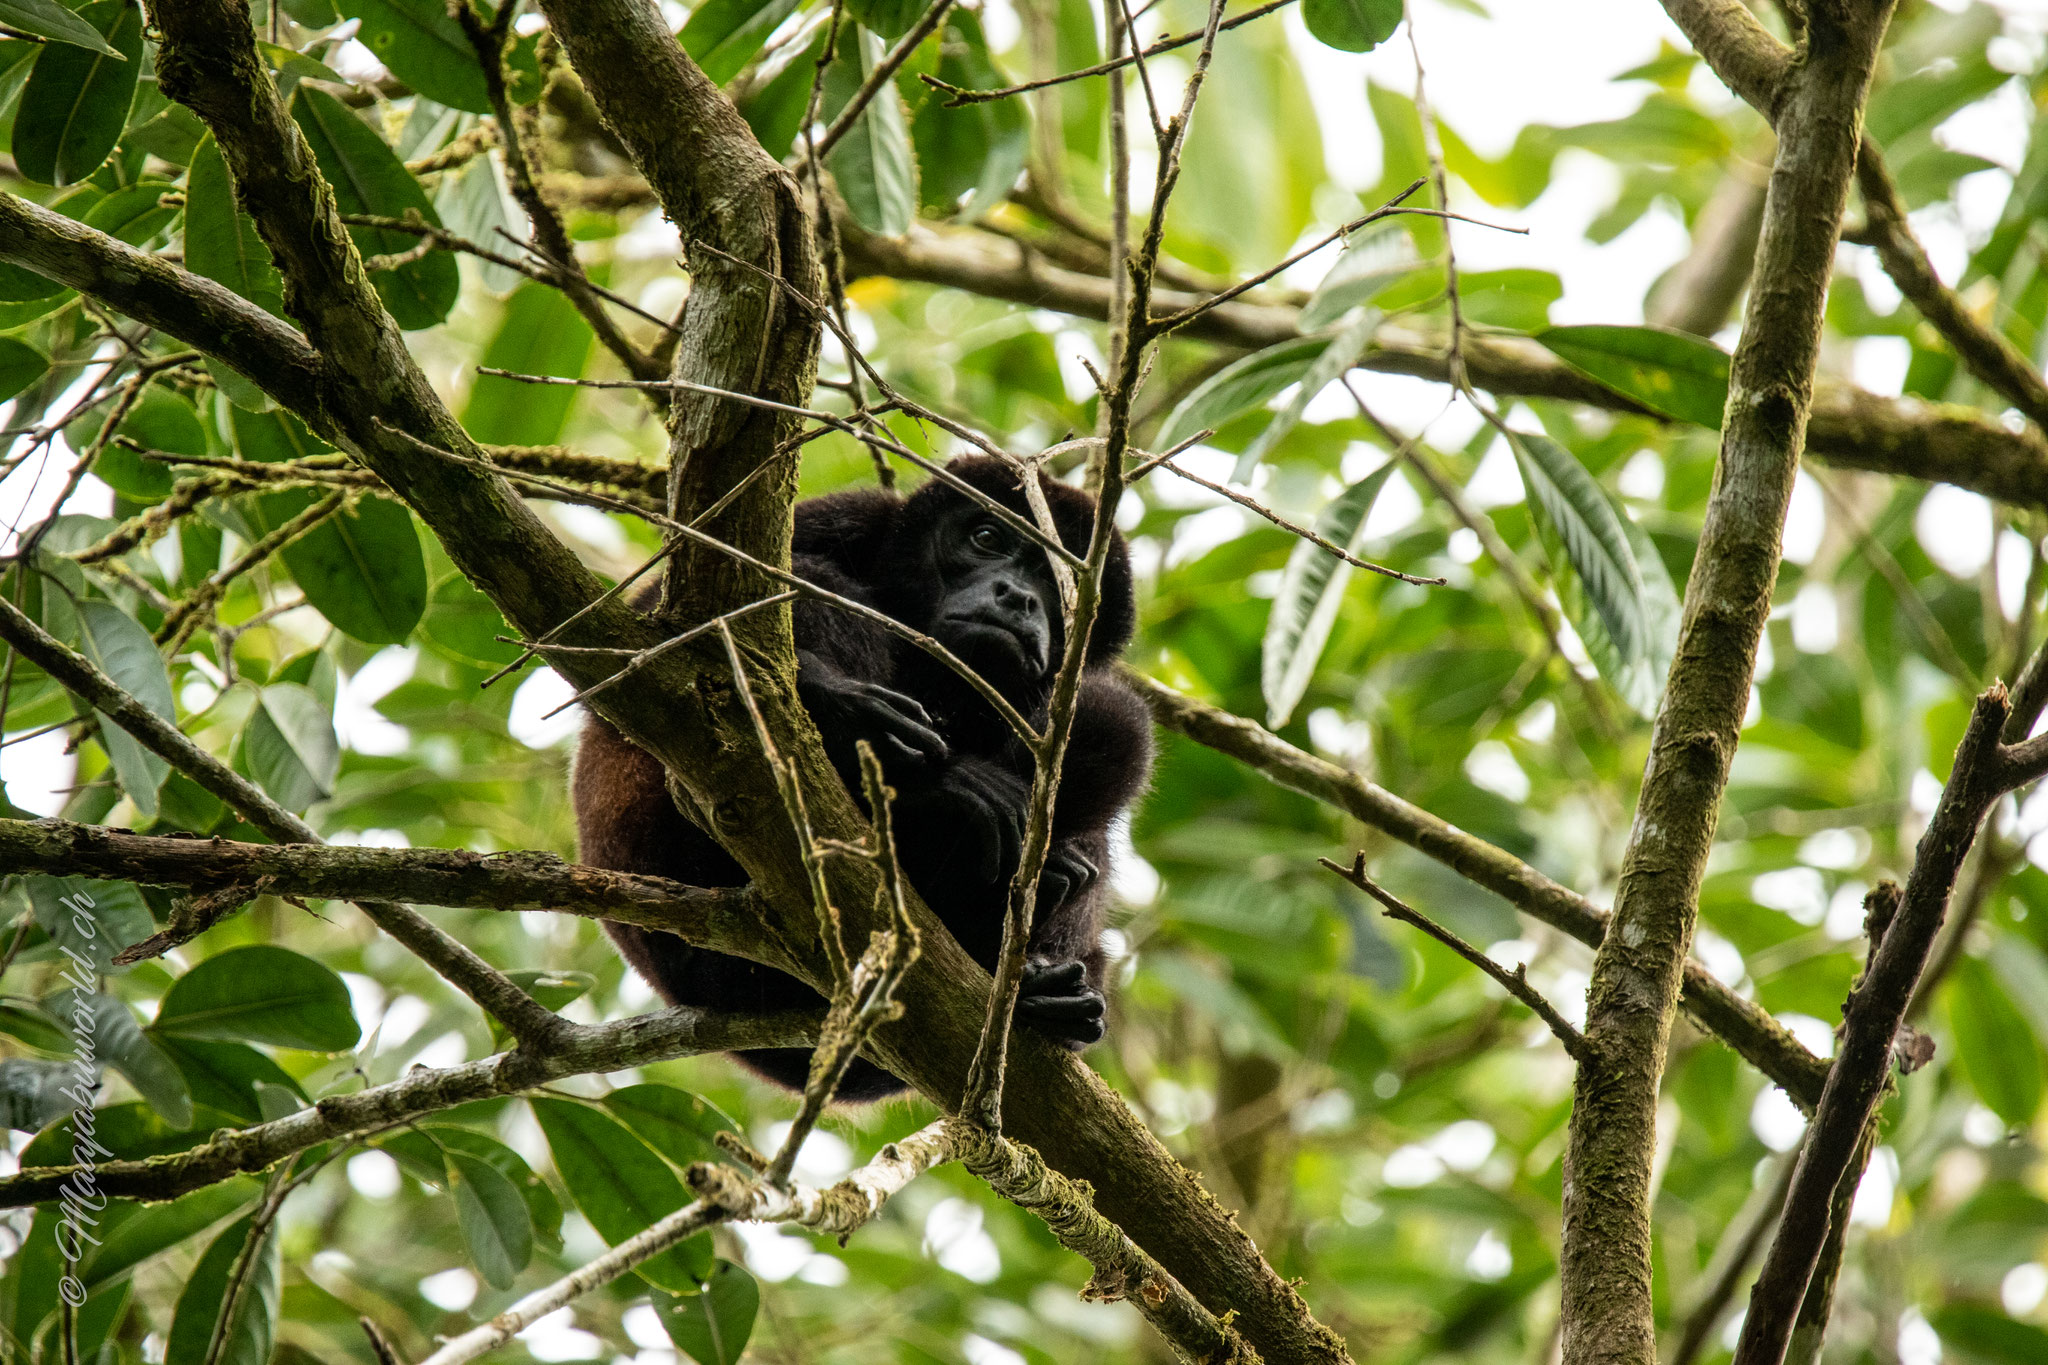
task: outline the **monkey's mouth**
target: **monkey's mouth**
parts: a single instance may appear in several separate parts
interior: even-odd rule
[[[1045,640],[1036,633],[1026,636],[1019,633],[1011,623],[977,615],[955,615],[945,618],[951,645],[971,664],[978,668],[994,665],[1025,677],[1041,677],[1046,670],[1047,652]]]

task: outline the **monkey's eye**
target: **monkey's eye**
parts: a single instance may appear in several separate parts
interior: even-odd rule
[[[1001,528],[992,522],[983,522],[970,531],[969,542],[973,548],[988,553],[1001,553],[1006,546]]]

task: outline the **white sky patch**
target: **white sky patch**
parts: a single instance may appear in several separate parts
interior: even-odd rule
[[[1908,1307],[1901,1313],[1897,1338],[1897,1354],[1900,1365],[1939,1365],[1943,1358],[1942,1346],[1938,1335],[1917,1307]]]
[[[1802,565],[1809,563],[1818,551],[1826,526],[1826,513],[1822,491],[1809,475],[1802,470],[1797,475],[1788,510],[1783,540],[1783,559]]]
[[[350,1185],[363,1197],[374,1200],[388,1199],[399,1191],[401,1176],[396,1160],[385,1152],[372,1150],[359,1153],[347,1160],[345,1171]]]
[[[758,1278],[777,1284],[795,1276],[813,1256],[812,1244],[805,1238],[784,1233],[774,1226],[733,1222],[731,1226],[743,1245],[746,1265]]]
[[[1465,775],[1477,786],[1501,796],[1510,802],[1519,803],[1527,799],[1531,789],[1530,779],[1505,744],[1493,739],[1476,743],[1463,764]]]
[[[1511,1250],[1495,1229],[1488,1227],[1466,1257],[1465,1269],[1472,1278],[1484,1282],[1496,1282],[1505,1278],[1513,1270],[1513,1258]]]
[[[76,755],[64,752],[69,738],[63,729],[0,747],[0,782],[4,782],[8,798],[16,805],[38,816],[56,816],[67,800],[76,775]]]
[[[1800,861],[1812,867],[1845,870],[1861,866],[1869,857],[1871,848],[1870,837],[1864,830],[1850,827],[1840,827],[1818,831],[1801,842],[1799,853]]]
[[[476,1298],[479,1291],[479,1284],[474,1274],[466,1268],[456,1267],[423,1278],[418,1285],[421,1295],[434,1305],[448,1312],[460,1312],[467,1309]]]
[[[1791,1033],[1800,1043],[1817,1056],[1824,1058],[1832,1057],[1835,1043],[1833,1027],[1821,1019],[1809,1015],[1789,1012],[1776,1016],[1777,1021]]]
[[[1622,495],[1647,501],[1654,501],[1661,497],[1665,482],[1665,468],[1661,456],[1653,450],[1645,449],[1635,453],[1623,467],[1615,482]]]
[[[410,742],[410,733],[375,710],[375,704],[412,676],[419,654],[415,646],[391,646],[379,651],[352,674],[337,681],[334,717],[338,740],[345,749],[366,754],[384,756],[402,753]]]
[[[1853,378],[1859,386],[1878,396],[1895,398],[1902,394],[1912,355],[1911,344],[1907,338],[1892,336],[1857,337],[1853,343],[1851,369]]]
[[[545,1316],[517,1334],[529,1353],[538,1360],[549,1363],[592,1359],[601,1355],[605,1344],[594,1334],[576,1327],[572,1309],[565,1307]]]
[[[1832,941],[1843,942],[1860,937],[1863,931],[1864,908],[1862,902],[1869,886],[1860,881],[1849,881],[1838,887],[1831,898],[1823,925],[1824,931]]]
[[[935,1205],[926,1217],[923,1238],[923,1251],[943,1268],[978,1284],[989,1284],[1001,1274],[1001,1256],[996,1243],[983,1227],[983,1212],[978,1206],[959,1198],[949,1198]]]
[[[1504,438],[1495,441],[1485,453],[1465,489],[1467,499],[1479,510],[1521,503],[1525,498],[1525,488],[1512,452]]]
[[[507,721],[508,729],[514,738],[529,748],[547,749],[567,741],[576,733],[582,722],[582,708],[577,706],[549,715],[575,695],[574,687],[550,668],[536,668],[520,685],[514,697]]]
[[[1933,485],[1916,510],[1914,525],[1916,538],[1932,562],[1958,579],[1970,577],[1981,571],[1990,558],[1993,541],[1993,519],[1991,505],[1982,495],[1946,484]]]
[[[1799,1144],[1808,1121],[1791,1099],[1778,1087],[1771,1085],[1764,1088],[1758,1095],[1752,1107],[1751,1126],[1753,1132],[1772,1152],[1787,1153]]]
[[[2008,528],[2000,533],[1995,552],[1995,575],[2001,613],[2008,622],[2017,620],[2023,602],[2026,582],[2033,560],[2033,548],[2027,538]]]
[[[1015,1350],[974,1333],[969,1333],[962,1336],[961,1351],[969,1365],[1027,1365],[1026,1358]]]
[[[1850,1225],[1859,1227],[1880,1228],[1889,1223],[1900,1174],[1900,1165],[1896,1151],[1888,1146],[1881,1146],[1869,1162],[1861,1179],[1851,1208]]]
[[[1822,874],[1810,867],[1801,866],[1777,870],[1761,874],[1752,880],[1751,895],[1762,905],[1785,913],[1799,923],[1809,927],[1819,925],[1825,917],[1827,902],[1826,886]]]
[[[1738,986],[1746,975],[1746,967],[1740,950],[1731,942],[1702,925],[1696,929],[1693,947],[1702,964],[1712,976],[1731,988]]]
[[[2048,1268],[2035,1261],[2027,1261],[2013,1267],[2002,1279],[2000,1290],[2001,1302],[2009,1316],[2023,1318],[2032,1313],[2048,1295]]]
[[[1412,525],[1422,514],[1422,502],[1402,471],[1397,471],[1390,476],[1373,503],[1364,527],[1364,535],[1367,540],[1379,540],[1398,535]]]
[[[854,1166],[854,1154],[848,1144],[834,1133],[814,1128],[806,1137],[794,1164],[793,1173],[800,1182],[819,1187],[830,1185],[846,1174]],[[761,1150],[772,1153],[780,1150],[791,1128],[789,1121],[775,1121],[762,1130]]]
[[[1839,640],[1839,608],[1832,585],[1815,581],[1802,584],[1792,603],[1791,628],[1794,647],[1804,653],[1826,653],[1834,649]]]

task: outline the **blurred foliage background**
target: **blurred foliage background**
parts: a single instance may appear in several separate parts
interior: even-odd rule
[[[1182,461],[1439,588],[1320,567],[1286,532],[1201,488],[1154,472],[1126,506],[1143,605],[1135,666],[1347,766],[1601,901],[1610,893],[1716,452],[1715,362],[1705,345],[1547,330],[1554,322],[1639,324],[1655,295],[1554,315],[1592,247],[1690,224],[1761,178],[1769,134],[1676,45],[1580,76],[1631,113],[1573,126],[1528,106],[1511,141],[1466,142],[1453,114],[1429,137],[1413,94],[1338,56],[1388,41],[1400,7],[1305,2],[1225,35],[1166,236],[1176,280],[1195,287],[1251,275],[1424,177],[1440,142],[1457,210],[1538,229],[1529,239],[1410,218],[1309,259],[1256,296],[1305,335],[1248,353],[1198,339],[1169,343],[1145,392],[1138,435],[1151,448],[1214,427]],[[1314,860],[1364,848],[1386,884],[1531,977],[1577,1015],[1591,954],[1385,837],[1186,740],[1168,735],[1118,873],[1116,1019],[1091,1059],[1368,1362],[1545,1362],[1555,1349],[1555,1247],[1570,1068],[1552,1037],[1449,951],[1389,924]],[[0,268],[0,385],[13,400],[2,498],[18,552],[6,594],[340,842],[573,853],[565,686],[535,669],[483,686],[514,655],[501,620],[398,504],[359,487],[283,552],[229,576],[189,631],[165,628],[166,609],[333,491],[312,438],[230,372],[175,360],[179,347],[16,267]],[[1814,465],[1800,478],[1773,620],[1703,896],[1697,956],[1823,1054],[1861,955],[1861,895],[1906,866],[1975,694],[2041,637],[2043,514],[1952,488]],[[711,1057],[559,1085],[552,1099],[487,1103],[298,1164],[273,1247],[277,1293],[227,1337],[243,1363],[374,1360],[356,1319],[373,1317],[410,1360],[643,1223],[719,1125],[770,1146],[792,1100]],[[2048,1172],[2041,1155],[2048,964],[2048,799],[2021,793],[1974,853],[1916,1021],[1938,1050],[1897,1092],[1855,1210],[1829,1362],[2048,1361]],[[1002,1364],[1164,1358],[1126,1307],[1077,1301],[1086,1270],[1029,1218],[952,1169],[923,1178],[846,1247],[776,1229],[724,1228],[669,1279],[628,1277],[505,1348],[540,1361],[718,1359],[702,1321],[748,1322],[756,1360]],[[171,955],[102,978],[103,1142],[124,1156],[173,1151],[319,1097],[496,1050],[476,1010],[350,911],[263,901]],[[1107,209],[1104,81],[954,109],[921,75],[975,89],[1100,61],[1101,21],[1086,0],[992,0],[956,10],[830,159],[855,264],[895,236],[1100,273]],[[0,70],[6,187],[277,307],[276,283],[197,121],[157,93],[142,15],[128,0],[6,0]],[[2048,304],[2042,15],[1909,0],[1895,23],[1869,119],[1951,284],[2038,365]],[[525,223],[506,186],[475,53],[432,0],[258,0],[265,54],[351,214],[427,221],[515,262]],[[505,265],[365,224],[357,240],[409,341],[478,440],[656,463],[665,444],[654,410],[633,392],[525,387],[475,367],[598,379],[624,373],[562,296]],[[1770,1202],[1801,1133],[1797,1110],[1724,1047],[1680,1023],[1659,1118],[1656,1268],[1668,1358],[1725,1359],[1739,1306],[1707,1291]],[[1025,452],[1093,430],[1102,326],[981,292],[867,272],[847,287],[854,334],[893,385]],[[515,115],[592,278],[641,311],[614,315],[644,345],[687,292],[676,240],[529,15],[507,57]],[[153,1208],[117,1207],[125,1238],[89,1257],[80,1346],[96,1361],[201,1362],[254,1179]],[[28,665],[9,659],[4,690],[8,813],[250,838],[211,798],[120,741]],[[58,898],[84,890],[124,943],[170,913],[159,891],[13,876],[1,894],[0,1083],[12,1127],[4,1168],[62,1159],[49,1080],[67,1055]],[[1370,369],[1391,334],[1443,337],[1448,246],[1467,252],[1462,313],[1479,334],[1530,336],[1665,416],[1501,395],[1515,449],[1445,387]],[[828,15],[820,0],[707,0],[670,18],[774,154],[797,139]],[[1830,301],[1824,367],[1833,382],[2004,414],[1858,247],[1846,246]],[[654,1007],[587,920],[435,911],[439,923],[581,1021]],[[0,1358],[55,1360],[52,1212],[0,1221]],[[932,1116],[908,1100],[833,1115],[798,1173],[827,1180]],[[624,574],[658,543],[633,519],[553,501],[545,514],[604,573]],[[865,0],[825,78],[826,120],[920,7]],[[1621,533],[1637,577],[1620,595],[1587,582],[1573,536],[1597,522]],[[835,434],[807,447],[806,494],[874,480],[867,452]],[[1488,33],[1485,6],[1419,10],[1430,68],[1465,57],[1431,32]],[[1323,127],[1306,70],[1347,72],[1357,126]],[[1411,450],[1491,526],[1514,574],[1395,444]],[[1527,494],[1554,457],[1591,477],[1558,507]],[[110,532],[183,497],[144,545],[95,559]],[[1139,20],[1146,37],[1200,25],[1189,0],[1157,0]],[[297,484],[235,480],[227,464],[307,460]],[[1961,149],[1987,119],[2016,129],[2007,162]],[[1187,48],[1148,63],[1163,99],[1187,70]],[[302,985],[294,1006],[246,996],[254,979]],[[627,1172],[645,1207],[620,1208],[602,1172]],[[716,1250],[722,1307],[691,1309]],[[897,420],[900,440],[945,455],[946,438]],[[848,358],[828,338],[825,378],[844,383]],[[192,1025],[209,999],[239,1023]]]

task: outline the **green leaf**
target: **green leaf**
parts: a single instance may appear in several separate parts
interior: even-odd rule
[[[49,359],[43,352],[28,343],[13,337],[0,337],[0,401],[13,398],[45,374],[49,367]]]
[[[1951,1348],[1961,1353],[1967,1361],[1986,1365],[2037,1365],[2048,1360],[2048,1329],[2018,1321],[1987,1307],[1957,1302],[1939,1307],[1928,1314],[1928,1321],[1938,1335],[1945,1352]]]
[[[28,1132],[35,1132],[75,1107],[75,1101],[63,1093],[76,1078],[71,1062],[21,1058],[0,1058],[0,1126]]]
[[[685,1205],[685,1192],[676,1174],[631,1131],[592,1107],[567,1101],[537,1098],[528,1101],[546,1136],[559,1174],[577,1205],[608,1244],[615,1245]],[[709,1235],[698,1235],[638,1267],[640,1273],[655,1284],[675,1292],[692,1292],[711,1271],[713,1259]]]
[[[118,432],[150,451],[202,457],[208,453],[205,432],[191,403],[172,391],[152,385],[122,423]],[[175,482],[171,467],[161,461],[148,459],[122,444],[109,442],[95,462],[92,472],[119,492],[138,501],[156,501],[170,494]]]
[[[1302,11],[1304,23],[1311,34],[1325,44],[1342,51],[1362,53],[1371,51],[1395,32],[1404,16],[1403,0],[1304,0]]]
[[[12,1004],[0,1004],[0,1033],[42,1052],[68,1057],[72,1049],[71,1035],[43,1014]]]
[[[693,11],[677,36],[685,51],[714,83],[723,85],[744,68],[780,24],[799,8],[802,0],[707,0]]]
[[[440,1185],[447,1183],[447,1152],[459,1152],[486,1162],[511,1181],[525,1199],[534,1235],[553,1249],[560,1250],[561,1207],[547,1183],[537,1176],[520,1156],[500,1142],[472,1130],[446,1125],[425,1125],[380,1136],[377,1144],[397,1158],[406,1170],[424,1183]]]
[[[273,1344],[281,1294],[281,1271],[275,1222],[268,1225],[235,1301],[219,1355],[209,1358],[209,1351],[240,1253],[251,1235],[253,1214],[229,1226],[214,1239],[189,1276],[179,1296],[165,1350],[165,1365],[267,1365]]]
[[[1640,658],[1626,658],[1607,632],[1603,618],[1588,600],[1581,577],[1567,574],[1558,585],[1560,602],[1601,675],[1632,710],[1648,720],[1656,715],[1674,656],[1682,607],[1674,585],[1648,534],[1623,512],[1619,520],[1629,540],[1642,580],[1647,649]],[[1853,719],[1853,711],[1837,708],[1820,722],[1822,728]]]
[[[1290,385],[1300,382],[1330,343],[1320,336],[1282,342],[1239,359],[1205,380],[1171,411],[1154,442],[1161,450],[1171,448],[1202,430],[1216,430],[1264,405]]]
[[[1460,273],[1459,283],[1461,303],[1468,321],[1522,331],[1535,331],[1548,325],[1548,308],[1562,296],[1562,283],[1554,272],[1525,268]]]
[[[1353,235],[1301,312],[1298,325],[1305,334],[1336,323],[1344,315],[1419,268],[1422,264],[1404,224],[1399,219],[1384,219]]]
[[[157,1032],[204,1039],[243,1040],[320,1052],[338,1052],[354,1048],[361,1036],[346,986],[330,968],[296,952],[264,943],[235,947],[208,958],[177,979],[164,995],[153,1028]]]
[[[490,157],[478,157],[456,174],[446,175],[434,202],[450,232],[476,242],[499,240],[499,230],[516,235],[523,231],[511,210],[498,168]],[[479,259],[476,263],[482,284],[493,293],[509,294],[527,278],[510,267]]]
[[[293,95],[292,114],[307,140],[343,214],[404,218],[411,209],[430,225],[439,226],[441,220],[416,179],[377,133],[333,96],[302,84]],[[460,293],[460,271],[452,254],[436,250],[391,270],[374,270],[371,277],[383,303],[402,330],[416,330],[436,325],[448,315]],[[351,227],[351,236],[364,258],[408,252],[418,245],[418,237],[383,229]]]
[[[1991,968],[1980,958],[1965,956],[1957,960],[1946,994],[1948,1014],[1962,1071],[1983,1102],[2010,1125],[2018,1128],[2031,1122],[2040,1105],[2044,1086],[2041,1047],[2021,1012],[2014,1006]]]
[[[176,190],[171,182],[151,178],[114,191],[94,205],[84,216],[85,224],[132,246],[143,247],[177,219],[179,209],[161,204],[162,195]]]
[[[848,0],[847,8],[859,22],[892,43],[910,29],[929,6],[931,0]]]
[[[403,643],[424,614],[427,592],[424,558],[410,512],[403,505],[383,496],[370,496],[330,516],[281,552],[281,557],[310,602],[339,629],[355,639],[372,644]],[[280,525],[300,509],[291,505],[294,494],[274,494],[261,500],[265,513]],[[316,494],[311,490],[302,490],[303,504],[310,505]]]
[[[921,204],[931,213],[971,220],[1004,200],[1015,185],[1029,151],[1029,120],[1022,107],[1009,99],[948,108],[944,99],[926,98],[918,108],[911,127],[920,173]],[[956,9],[948,17],[940,45],[937,78],[964,89],[986,89],[1007,84],[989,55],[979,20],[972,12]]]
[[[1511,431],[1509,439],[1539,523],[1557,543],[1552,553],[1554,572],[1576,574],[1623,662],[1634,662],[1644,657],[1649,646],[1649,628],[1641,574],[1620,512],[1573,454],[1547,436]]]
[[[826,158],[835,181],[855,220],[868,231],[889,237],[905,236],[915,219],[918,198],[916,165],[901,99],[893,83],[884,84]],[[845,35],[839,54],[827,73],[825,104],[828,118],[836,117],[885,54],[881,38],[863,29],[852,29]]]
[[[190,1126],[194,1113],[191,1093],[175,1062],[145,1033],[125,1002],[107,994],[65,989],[44,998],[39,1004],[46,1014],[72,1030],[75,1056],[89,1053],[127,1078],[141,1098],[174,1127]]]
[[[1294,395],[1239,456],[1232,472],[1232,482],[1243,482],[1251,478],[1259,463],[1270,455],[1298,424],[1309,403],[1326,387],[1343,377],[1365,353],[1383,317],[1376,309],[1366,309],[1345,329],[1329,341],[1304,374]]]
[[[567,378],[582,377],[594,338],[589,326],[561,291],[530,281],[516,289],[507,302],[502,321],[483,353],[481,366]],[[559,441],[568,416],[580,390],[570,386],[537,386],[497,376],[478,374],[460,418],[464,426],[479,443],[509,445],[547,445]]]
[[[96,970],[104,973],[119,950],[150,935],[156,928],[139,889],[132,883],[38,876],[23,878],[37,925],[63,949],[91,962]]]
[[[80,645],[82,652],[161,720],[176,724],[169,677],[149,632],[111,603],[93,600],[77,604],[82,630]],[[152,819],[158,812],[157,793],[169,771],[168,763],[102,714],[98,734],[125,792],[141,816]]]
[[[737,1122],[698,1095],[659,1083],[644,1083],[618,1089],[603,1097],[600,1103],[668,1159],[680,1165],[695,1161],[723,1161],[725,1156],[715,1143],[714,1136],[719,1131],[740,1132]]]
[[[82,48],[109,58],[124,58],[128,55],[109,45],[101,30],[71,10],[51,0],[0,0],[0,24],[10,29]]]
[[[1680,332],[1654,327],[1588,325],[1546,328],[1534,337],[1573,368],[1659,414],[1719,430],[1727,397],[1730,358],[1711,342]]]
[[[442,104],[477,114],[491,113],[488,86],[471,44],[441,0],[337,0],[335,6],[346,17],[362,20],[358,38],[400,80],[415,91]]]
[[[231,176],[210,133],[199,141],[191,155],[184,223],[186,267],[277,316],[284,316],[281,277],[251,218],[239,210],[233,198]],[[209,357],[206,366],[237,409],[267,412],[274,404],[254,383],[225,364]]]
[[[330,794],[339,769],[340,751],[329,709],[308,688],[294,683],[281,683],[264,686],[242,736],[243,752],[252,776],[281,805],[297,813]]]
[[[78,11],[78,18],[103,36],[112,53],[64,43],[48,48],[40,55],[24,89],[14,120],[12,150],[18,171],[29,180],[65,186],[86,179],[108,158],[124,129],[135,92],[143,48],[142,11],[128,0],[98,0]]]
[[[753,1278],[736,1264],[720,1259],[701,1293],[686,1295],[654,1294],[652,1303],[661,1322],[675,1346],[701,1365],[737,1365],[743,1354],[759,1308],[759,1289]]]
[[[1268,726],[1276,730],[1287,723],[1306,689],[1335,622],[1355,567],[1303,540],[1291,551],[1268,621],[1261,653],[1261,685],[1268,710]],[[1318,515],[1313,529],[1328,540],[1356,554],[1373,504],[1396,467],[1392,459],[1342,492]]]
[[[245,1123],[254,1124],[268,1118],[264,1106],[260,1087],[278,1087],[302,1100],[306,1097],[298,1082],[261,1051],[240,1042],[207,1041],[158,1032],[154,1043],[173,1060],[191,1091],[194,1103],[229,1114]]]
[[[204,1187],[168,1203],[141,1206],[108,1233],[97,1250],[81,1267],[81,1277],[89,1290],[107,1285],[142,1262],[181,1243],[251,1203],[262,1192],[259,1182],[246,1177],[236,1177],[220,1184]]]
[[[533,1227],[527,1206],[514,1182],[487,1161],[477,1156],[451,1151],[446,1157],[447,1183],[455,1198],[462,1235],[473,1263],[486,1281],[497,1289],[507,1289],[530,1261],[533,1245]]]

